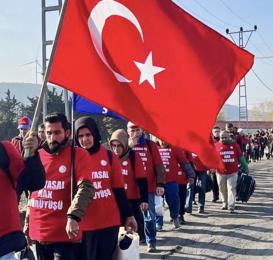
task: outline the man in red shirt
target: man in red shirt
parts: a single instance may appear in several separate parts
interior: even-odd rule
[[[88,153],[83,149],[77,148],[73,151],[74,155],[74,165],[72,166],[71,157],[72,159],[72,148],[70,140],[71,133],[69,124],[65,116],[60,113],[54,113],[46,116],[45,121],[45,128],[46,140],[39,151],[41,160],[46,172],[46,185],[40,190],[31,194],[29,220],[29,235],[31,240],[35,241],[38,258],[39,260],[58,259],[64,259],[71,260],[78,259],[78,255],[80,247],[79,243],[82,237],[82,233],[79,227],[79,222],[82,218],[88,206],[94,195],[94,188],[91,182],[90,174],[91,170],[89,163],[90,159]],[[75,168],[71,177],[71,168]],[[73,183],[70,182],[73,178]]]
[[[145,139],[144,135],[143,130],[133,123],[128,121],[127,127],[127,131],[129,135],[129,145],[132,149],[140,154],[146,173],[148,182],[148,199],[149,209],[144,212],[144,230],[146,238],[146,242],[148,246],[147,251],[150,252],[156,252],[156,224],[155,201],[155,194],[161,197],[164,193],[165,176],[165,172],[163,164],[156,144],[152,141]]]
[[[216,171],[212,169],[209,171],[209,175],[211,176],[213,183],[213,187],[212,191],[213,193],[213,197],[212,202],[216,203],[219,199],[219,189],[217,181]],[[212,131],[212,138],[214,143],[219,142],[220,138],[220,127],[216,126],[215,126]]]
[[[215,143],[215,147],[221,158],[224,165],[224,170],[221,171],[217,170],[217,178],[223,205],[222,206],[223,210],[229,209],[231,214],[234,212],[235,206],[236,189],[238,174],[238,164],[240,163],[241,167],[243,168],[245,172],[248,172],[248,166],[240,148],[238,144],[231,139],[229,132],[225,131],[220,131],[220,142]]]
[[[179,191],[178,178],[179,166],[187,172],[188,178],[191,178],[190,182],[193,182],[195,175],[195,173],[189,164],[182,149],[175,148],[161,140],[159,142],[160,146],[158,147],[160,155],[164,165],[166,173],[165,195],[166,201],[169,207],[170,217],[173,222],[174,228],[179,228],[180,224],[179,216],[180,208],[180,202]],[[163,222],[163,216],[157,216],[157,223],[156,223],[158,231],[162,230]]]
[[[126,194],[134,213],[134,216],[137,221],[138,227],[138,232],[140,239],[140,241],[145,240],[144,227],[144,222],[142,213],[148,209],[148,193],[147,178],[140,155],[128,147],[128,136],[127,132],[123,129],[119,129],[112,133],[110,141],[110,146],[112,151],[120,158],[123,178],[124,178]]]
[[[15,251],[22,250],[26,245],[26,240],[21,228],[18,206],[18,197],[23,190],[34,191],[43,187],[45,183],[45,172],[37,152],[38,144],[37,136],[33,133],[28,133],[23,140],[22,147],[29,150],[29,157],[23,159],[21,155],[11,143],[7,141],[2,141],[0,145],[0,204],[0,259],[13,260]]]
[[[180,217],[180,224],[182,225],[186,223],[184,218],[186,201],[187,199],[187,195],[189,195],[188,197],[189,202],[188,205],[190,212],[192,209],[192,199],[191,201],[189,200],[193,197],[188,194],[191,192],[192,194],[191,187],[194,183],[195,173],[192,164],[190,163],[192,159],[192,156],[190,152],[180,149],[180,152],[184,154],[184,158],[182,162],[180,164],[180,168],[178,172],[179,195],[180,199],[180,213],[179,211]]]
[[[19,135],[12,138],[11,142],[19,152],[19,153],[23,154],[23,147],[22,143],[23,139],[26,135],[26,134],[29,130],[31,126],[31,120],[26,116],[22,116],[18,121],[18,125]]]
[[[119,226],[124,225],[127,231],[137,231],[137,224],[130,206],[128,202],[124,188],[124,181],[122,175],[120,162],[118,157],[110,151],[105,149],[100,143],[101,137],[96,122],[89,116],[79,118],[75,122],[75,132],[77,144],[88,151],[90,160],[88,161],[91,170],[90,174],[95,190],[95,195],[93,200],[88,207],[87,211],[81,223],[81,227],[84,232],[83,237],[82,260],[94,260],[96,259],[111,260],[118,241]]]

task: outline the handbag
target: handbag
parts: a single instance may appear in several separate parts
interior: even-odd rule
[[[163,216],[164,214],[163,200],[162,196],[155,196],[155,208],[156,216]]]
[[[202,173],[205,174],[205,183],[206,193],[211,191],[213,188],[213,182],[211,178],[207,173]],[[196,183],[195,192],[198,193],[199,193],[199,191],[201,187],[201,182],[199,179]]]

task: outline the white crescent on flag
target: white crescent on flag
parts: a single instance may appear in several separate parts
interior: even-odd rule
[[[131,82],[131,81],[112,69],[107,60],[103,52],[102,45],[102,32],[105,25],[106,20],[113,15],[117,15],[122,17],[128,20],[133,24],[134,24],[140,34],[143,42],[144,41],[142,29],[137,19],[133,13],[129,9],[123,5],[113,0],[102,0],[94,7],[90,14],[88,21],[88,25],[92,40],[96,50],[101,59],[104,63],[114,74],[118,81],[123,82]]]

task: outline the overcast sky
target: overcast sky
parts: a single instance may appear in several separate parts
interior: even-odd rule
[[[273,58],[263,58],[273,56],[273,0],[175,0],[187,11],[200,20],[220,33],[226,36],[225,29],[228,28],[232,31],[238,31],[241,25],[245,29],[253,29],[254,24],[258,26],[258,31],[253,33],[246,48],[256,56],[253,68],[256,74],[265,84],[265,86],[259,81],[251,70],[247,76],[247,88],[248,102],[249,106],[268,100],[273,100]],[[27,66],[21,66],[22,64],[33,61],[38,58],[41,64],[41,0],[0,0],[0,82],[35,82],[35,64],[31,64]],[[50,36],[54,34],[57,21],[57,14],[49,17],[50,21],[48,26]],[[237,88],[227,102],[228,104],[238,105],[238,88]],[[58,0],[52,0],[47,3],[55,4]],[[271,91],[265,87],[271,88]]]

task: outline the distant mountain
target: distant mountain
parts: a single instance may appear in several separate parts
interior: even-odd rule
[[[225,120],[230,121],[238,121],[239,119],[239,107],[234,105],[226,104],[225,104],[222,109],[221,111],[223,112]]]
[[[0,99],[5,97],[5,93],[8,89],[10,90],[12,95],[15,95],[16,99],[20,102],[24,103],[24,104],[28,103],[28,101],[27,97],[30,97],[39,96],[41,87],[41,85],[38,85],[30,83],[7,83],[3,82],[1,83],[0,84]],[[225,104],[222,109],[221,111],[223,112],[225,120],[234,121],[240,120],[239,119],[239,107],[237,106],[232,105],[228,104]]]
[[[6,95],[5,94],[9,88],[10,92],[11,90],[11,96],[15,95],[16,99],[20,102],[26,104],[28,101],[27,97],[32,97],[39,96],[41,85],[38,85],[30,83],[11,83],[1,82],[0,85],[0,99],[5,98]]]

